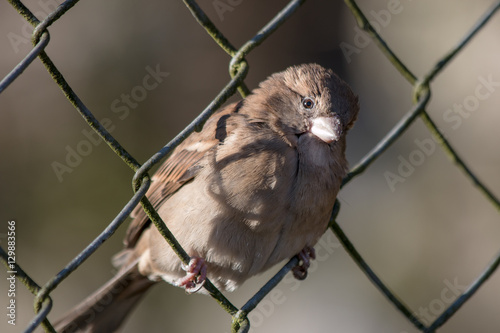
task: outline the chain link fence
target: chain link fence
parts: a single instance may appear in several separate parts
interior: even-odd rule
[[[1,259],[7,267],[7,274],[14,274],[34,296],[35,315],[24,332],[32,332],[41,325],[46,332],[55,332],[47,317],[53,305],[52,292],[108,239],[127,218],[135,207],[140,203],[156,227],[174,249],[184,263],[189,261],[188,255],[167,228],[159,215],[145,196],[151,182],[148,172],[161,161],[192,132],[201,128],[206,120],[229,98],[238,92],[244,98],[249,92],[244,80],[250,69],[246,57],[272,34],[288,19],[300,11],[300,7],[305,1],[292,0],[249,40],[237,49],[215,25],[195,1],[184,0],[194,18],[231,58],[229,65],[231,79],[200,115],[173,139],[144,163],[139,163],[110,133],[104,124],[98,120],[68,83],[53,61],[44,51],[50,41],[49,27],[69,11],[78,1],[65,1],[41,21],[20,1],[7,0],[21,16],[34,27],[32,37],[33,49],[0,81],[0,93],[6,89],[38,58],[75,109],[123,162],[135,172],[132,180],[135,193],[121,211],[93,241],[59,272],[43,285],[36,284],[34,277],[29,276],[13,258],[15,243],[0,246]],[[344,180],[343,186],[362,174],[418,119],[422,120],[441,147],[449,156],[451,161],[477,188],[480,193],[500,212],[500,201],[461,158],[430,116],[426,109],[431,97],[431,83],[497,12],[500,7],[500,1],[491,7],[459,42],[422,76],[417,77],[382,38],[355,1],[345,0],[346,4],[356,19],[360,28],[368,34],[387,58],[413,88],[413,106],[371,151],[354,166]],[[425,324],[373,271],[336,221],[341,206],[337,200],[330,222],[330,228],[359,267],[387,299],[421,332],[434,332],[443,325],[470,299],[495,271],[500,263],[500,252],[484,270],[481,275],[430,324]],[[228,322],[233,332],[249,332],[251,322],[247,317],[298,262],[298,258],[293,258],[252,297],[241,308],[237,307],[208,281],[204,286],[213,298],[230,316]]]

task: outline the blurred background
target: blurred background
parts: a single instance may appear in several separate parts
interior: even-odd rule
[[[108,123],[114,137],[142,164],[203,110],[229,80],[229,57],[205,32],[181,1],[89,1],[81,1],[48,29],[52,37],[46,51],[77,94],[98,119]],[[337,221],[381,279],[428,325],[477,277],[496,254],[500,243],[500,217],[498,212],[448,158],[419,119],[406,133],[363,174],[348,184],[340,193],[342,207]],[[5,233],[7,220],[17,221],[17,262],[39,284],[44,285],[104,229],[132,196],[132,172],[109,148],[91,136],[89,128],[60,91],[38,59],[0,95],[0,233]],[[412,106],[412,88],[365,35],[359,32],[353,16],[342,1],[308,1],[280,28],[246,58],[251,66],[246,82],[250,90],[269,75],[295,64],[316,62],[333,69],[348,82],[360,97],[361,110],[358,122],[348,137],[347,157],[353,166],[383,137]],[[329,230],[317,246],[318,256],[307,279],[299,283],[288,276],[250,316],[253,332],[418,332],[368,280],[343,249]],[[432,99],[427,110],[467,164],[498,198],[500,194],[500,65],[500,13],[495,16],[432,83]],[[422,76],[455,45],[495,1],[359,0],[358,5],[379,28],[385,40],[416,76]],[[146,297],[128,321],[122,332],[195,332],[230,332],[231,318],[209,296],[185,295],[184,291],[162,283]],[[287,3],[286,1],[198,1],[215,24],[237,48],[253,36]],[[53,321],[114,275],[109,258],[121,248],[127,222],[100,249],[50,295],[55,302],[49,317]],[[497,272],[439,332],[499,332],[500,276]],[[31,49],[29,26],[6,1],[0,3],[0,77],[4,77]],[[11,327],[2,313],[0,332],[20,332],[33,317],[33,297],[19,281],[17,285],[17,326]],[[239,308],[280,268],[253,279],[227,297]],[[57,1],[33,0],[24,2],[41,20],[55,8]],[[7,279],[0,278],[1,309],[6,309]],[[154,71],[163,73],[147,83],[154,85],[145,90],[144,79]]]

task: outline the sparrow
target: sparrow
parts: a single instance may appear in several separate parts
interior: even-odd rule
[[[293,270],[294,277],[304,279],[310,262],[315,256],[313,247],[326,229],[342,180],[349,169],[345,155],[347,131],[353,126],[359,111],[358,99],[349,86],[332,71],[317,64],[303,64],[271,75],[244,99],[228,106],[213,114],[200,132],[194,132],[178,146],[152,178],[152,184],[146,195],[170,230],[192,259],[184,266],[139,205],[132,214],[133,220],[127,232],[124,248],[113,261],[119,269],[115,277],[66,314],[55,326],[57,332],[115,332],[147,290],[158,282],[163,281],[184,288],[189,292],[206,292],[202,286],[207,277],[221,291],[232,291],[249,278],[264,271],[286,259],[299,255],[300,262]]]

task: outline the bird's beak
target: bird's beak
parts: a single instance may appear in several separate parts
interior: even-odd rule
[[[318,117],[313,119],[311,123],[310,132],[326,143],[330,143],[339,140],[342,133],[342,128],[341,123],[339,118],[336,115],[331,117]]]

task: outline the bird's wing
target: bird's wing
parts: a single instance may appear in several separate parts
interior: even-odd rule
[[[194,132],[177,147],[171,155],[152,177],[152,184],[146,195],[156,210],[166,200],[190,180],[194,178],[201,168],[198,163],[206,153],[224,139],[226,135],[225,121],[231,114],[236,112],[241,104],[235,103],[222,109],[209,118],[201,132]],[[142,234],[144,230],[150,226],[151,222],[140,204],[134,210],[130,216],[134,219],[128,228],[124,243],[126,248],[133,248]]]

